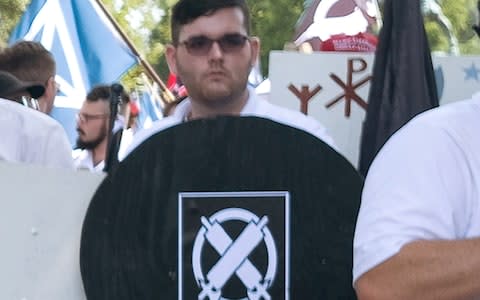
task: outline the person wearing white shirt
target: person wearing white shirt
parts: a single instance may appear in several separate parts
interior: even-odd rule
[[[73,169],[73,162],[70,155],[71,149],[65,132],[62,126],[56,121],[45,114],[25,106],[18,102],[27,101],[31,103],[35,102],[34,98],[40,97],[43,93],[44,87],[40,84],[21,81],[12,75],[6,72],[0,71],[0,134],[2,141],[0,144],[0,161],[4,161],[16,163],[25,163],[50,167]]]
[[[58,91],[58,85],[55,80],[56,70],[56,63],[53,54],[49,51],[39,42],[33,41],[22,40],[3,49],[0,53],[0,70],[10,73],[20,80],[32,82],[39,82],[44,88],[44,92],[41,96],[37,98],[38,102],[38,110],[47,114],[50,114],[54,105],[54,101]]]
[[[106,152],[108,148],[108,131],[110,119],[110,104],[111,90],[110,86],[104,85],[95,86],[88,94],[77,116],[77,128],[78,136],[76,144],[76,148],[72,153],[76,169],[86,169],[93,172],[100,172],[104,170],[105,166]],[[112,132],[115,134],[123,130],[126,123],[122,114],[128,114],[128,107],[129,97],[124,91],[121,96],[122,100],[121,109],[115,120],[114,127]]]
[[[430,110],[417,116],[398,131],[390,138],[373,161],[366,178],[354,237],[353,280],[359,299],[480,299],[480,94],[476,94],[469,100],[460,101]]]
[[[252,68],[255,64],[260,50],[260,40],[256,37],[250,36],[250,25],[248,8],[243,1],[208,4],[211,8],[197,7],[197,2],[181,1],[173,8],[172,21],[172,43],[166,46],[166,59],[171,73],[181,78],[189,97],[176,107],[174,115],[161,120],[148,129],[137,133],[130,147],[125,156],[151,135],[170,126],[189,120],[207,118],[224,115],[243,116],[255,116],[265,118],[307,131],[330,145],[335,146],[333,140],[326,132],[325,128],[317,121],[298,112],[292,111],[276,106],[258,98],[255,94],[254,90],[247,87],[248,77]]]

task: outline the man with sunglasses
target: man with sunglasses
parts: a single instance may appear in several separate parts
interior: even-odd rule
[[[138,132],[131,146],[130,151],[156,132],[179,123],[191,120],[226,115],[255,116],[269,119],[307,131],[327,143],[333,146],[333,141],[321,124],[312,118],[297,112],[276,106],[258,97],[252,89],[248,88],[248,75],[259,54],[260,42],[258,38],[250,36],[250,14],[245,0],[209,0],[205,1],[191,0],[181,0],[174,6],[171,23],[172,43],[166,47],[166,59],[171,72],[181,78],[188,92],[189,97],[177,106],[173,115],[160,121],[147,130]]]
[[[57,92],[58,85],[55,81],[56,67],[56,63],[52,54],[40,43],[32,41],[20,41],[4,49],[0,53],[0,70],[8,72],[12,74],[19,79],[26,81],[39,82],[43,83],[45,90],[44,94],[38,98],[38,110],[47,114],[51,112]]]
[[[17,103],[18,99],[31,99],[41,97],[45,89],[41,84],[37,83],[21,81],[11,74],[0,70],[0,136],[3,140],[0,144],[0,161],[6,161],[16,163],[25,163],[45,166],[50,167],[73,169],[73,162],[70,155],[71,150],[65,131],[58,122],[42,113]]]
[[[110,118],[111,87],[106,85],[100,85],[95,87],[88,93],[84,102],[77,116],[77,128],[78,136],[76,144],[77,149],[72,152],[76,169],[86,169],[95,172],[100,172],[104,170],[105,164],[106,153],[108,146],[108,133]],[[116,118],[113,130],[114,135],[121,132],[126,122],[123,116],[129,113],[128,109],[129,97],[124,91],[121,95],[122,101],[120,106],[120,110]]]

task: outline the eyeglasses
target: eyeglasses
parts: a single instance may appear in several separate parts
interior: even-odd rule
[[[213,43],[217,42],[223,52],[227,53],[231,53],[236,52],[242,49],[247,41],[249,41],[249,37],[236,33],[231,34],[227,34],[218,39],[212,39],[202,35],[192,37],[184,41],[178,43],[178,45],[183,45],[186,49],[189,54],[196,56],[200,56],[207,55],[210,51]]]
[[[87,123],[90,121],[100,119],[104,119],[104,118],[109,116],[109,114],[108,113],[102,114],[94,114],[78,113],[76,116],[77,123],[78,122],[83,122]]]

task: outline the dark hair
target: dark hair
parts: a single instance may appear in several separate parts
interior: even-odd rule
[[[98,85],[94,87],[88,92],[88,93],[86,97],[86,101],[91,102],[95,102],[102,101],[108,104],[110,103],[111,91],[111,87],[108,85]],[[124,89],[121,94],[121,102],[118,113],[123,115],[124,112],[130,101],[130,98],[128,94]],[[109,109],[110,112],[110,105],[107,105]]]
[[[237,7],[241,9],[244,16],[244,26],[248,35],[250,35],[251,28],[250,21],[250,12],[246,0],[179,0],[173,8],[171,20],[171,32],[172,42],[176,45],[179,41],[179,34],[182,26],[190,23],[201,16],[208,16],[220,9],[226,8]]]
[[[93,87],[87,95],[86,97],[87,101],[94,102],[98,101],[99,100],[106,101],[110,101],[111,93],[111,87],[107,85],[98,85],[94,87]],[[127,93],[123,89],[121,96],[122,103],[127,103],[131,100],[130,99]]]
[[[25,81],[46,82],[51,77],[56,75],[56,64],[53,55],[40,43],[32,41],[20,41],[4,49],[0,53],[0,70],[6,71],[12,74],[18,78]]]
[[[110,101],[110,86],[104,85],[98,85],[100,86],[96,86],[89,91],[86,97],[87,101],[92,102],[103,101],[107,102]]]

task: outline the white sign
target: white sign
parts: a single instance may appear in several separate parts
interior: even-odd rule
[[[86,300],[81,279],[79,260],[80,239],[83,220],[90,200],[104,175],[80,171],[74,171],[0,162],[0,189],[1,193],[0,210],[0,299],[51,300]]]
[[[307,54],[297,52],[279,51],[270,52],[269,75],[271,86],[269,101],[288,108],[301,111],[314,117],[324,125],[335,141],[340,151],[354,166],[358,165],[361,131],[365,117],[367,101],[374,60],[374,55],[370,53],[360,53],[318,52]],[[480,56],[452,57],[433,57],[433,61],[441,104],[469,98],[474,93],[480,90]]]

